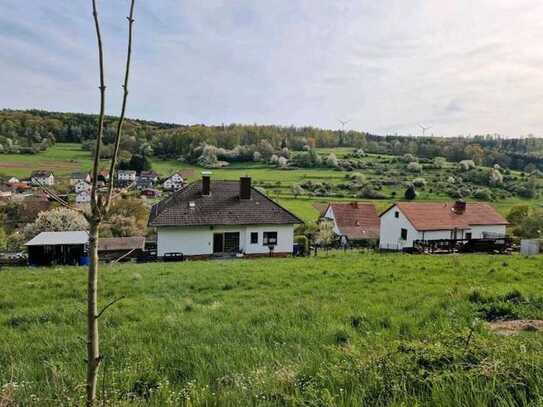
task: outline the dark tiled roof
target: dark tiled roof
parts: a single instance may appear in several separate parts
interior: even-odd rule
[[[52,171],[46,170],[36,170],[31,173],[31,177],[48,177],[53,174]]]
[[[467,203],[464,212],[459,213],[454,210],[454,203],[413,202],[402,202],[395,204],[418,231],[427,230],[439,230],[462,229],[468,229],[472,226],[479,225],[508,225],[507,220],[494,209],[491,205],[481,202]],[[385,211],[381,216],[393,207]]]
[[[166,198],[152,207],[149,220],[149,226],[153,227],[160,226],[195,226],[218,225],[244,225],[267,224],[296,224],[303,223],[300,219],[255,189],[251,187],[251,200],[239,200],[239,181],[211,181],[211,196],[201,196],[202,183],[198,181],[189,185]],[[191,201],[194,206],[190,207]]]
[[[347,236],[350,240],[369,239],[375,239],[379,238],[380,221],[375,206],[371,203],[354,202],[352,203],[331,203],[330,206],[334,213],[336,224],[341,234]]]

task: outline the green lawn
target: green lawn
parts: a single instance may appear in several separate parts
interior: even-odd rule
[[[461,405],[541,405],[543,401],[543,334],[531,331],[508,337],[490,333],[484,319],[501,318],[543,318],[543,257],[469,255],[463,256],[421,256],[351,253],[322,255],[318,258],[273,260],[193,262],[186,263],[104,266],[101,278],[101,304],[123,295],[127,297],[109,310],[102,321],[102,345],[104,360],[99,379],[99,395],[107,405],[181,405],[192,406],[293,405],[297,406],[412,405],[456,406]],[[80,405],[84,394],[85,320],[85,268],[28,269],[24,268],[1,271],[3,291],[0,300],[0,391],[19,405]]]

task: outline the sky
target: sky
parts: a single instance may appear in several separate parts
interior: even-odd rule
[[[128,117],[187,124],[253,123],[340,128],[339,120],[349,121],[344,128],[383,134],[423,134],[420,125],[430,128],[426,135],[447,136],[499,133],[505,136],[543,135],[543,0],[136,0],[133,65],[127,113]],[[97,51],[90,0],[56,0],[40,1],[0,0],[0,108],[27,109],[96,113],[99,106]],[[107,114],[119,115],[127,35],[128,0],[98,1],[106,53]]]

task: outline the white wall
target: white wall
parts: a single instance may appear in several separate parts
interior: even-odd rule
[[[240,232],[240,250],[248,254],[265,254],[269,253],[268,247],[263,245],[263,232],[277,232],[278,236],[278,240],[277,245],[274,250],[275,253],[291,253],[293,249],[294,225],[257,225],[255,226],[216,226],[212,229],[210,226],[200,227],[165,227],[157,228],[157,252],[158,256],[162,256],[166,253],[171,252],[181,252],[186,255],[211,255],[213,252],[213,234],[223,232]],[[250,244],[250,236],[251,232],[257,232],[259,235],[258,244]]]
[[[379,246],[381,249],[400,250],[404,248],[413,246],[413,241],[420,239],[419,233],[411,224],[405,216],[397,207],[393,207],[383,215],[380,217],[380,241]],[[406,228],[408,232],[406,241],[401,239],[401,229]],[[399,211],[399,217],[395,218],[395,211]]]
[[[481,225],[477,226],[472,226],[470,230],[472,234],[472,238],[475,239],[483,238],[483,234],[484,232],[489,233],[496,234],[504,236],[506,235],[506,226],[504,225],[485,225],[479,226]]]
[[[324,215],[324,218],[331,220],[333,223],[333,229],[334,233],[338,236],[341,236],[341,233],[337,225],[334,212],[331,206],[330,205]]]
[[[399,250],[412,247],[414,240],[431,240],[450,239],[454,238],[452,230],[446,230],[428,231],[420,232],[415,229],[401,211],[397,207],[393,207],[381,217],[380,232],[380,249],[386,249]],[[491,233],[501,235],[506,235],[506,225],[483,225],[481,226],[473,226],[469,229],[465,230],[458,230],[456,238],[459,239],[465,238],[466,233],[472,233],[472,239],[479,239],[483,237],[483,233]],[[408,236],[406,240],[400,240],[402,227],[408,230]],[[395,211],[399,211],[399,218],[395,217]]]

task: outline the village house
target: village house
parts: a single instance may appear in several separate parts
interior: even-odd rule
[[[175,173],[166,179],[162,185],[164,190],[171,191],[175,191],[183,187],[183,186],[185,182],[181,174],[179,173]]]
[[[109,171],[105,170],[101,170],[98,174],[97,181],[105,183],[109,181],[110,176],[109,175]]]
[[[380,215],[380,248],[387,250],[401,250],[413,247],[415,242],[422,241],[457,240],[462,239],[466,240],[505,237],[508,223],[493,207],[486,203],[477,202],[471,203],[466,203],[461,200],[454,203],[415,202],[402,202],[392,205]]]
[[[77,183],[73,185],[74,188],[74,192],[77,194],[83,191],[90,191],[91,187],[92,186],[88,183],[82,180]]]
[[[89,173],[83,172],[76,172],[71,174],[70,181],[70,185],[73,186],[81,182],[90,183],[91,181],[91,177]]]
[[[139,176],[140,179],[147,179],[154,183],[158,182],[159,174],[154,171],[141,171],[140,175]]]
[[[20,183],[20,180],[18,178],[14,177],[10,177],[7,182],[8,187],[9,186],[13,186],[12,185]]]
[[[210,173],[204,173],[201,181],[195,182],[174,193],[151,208],[149,227],[157,228],[157,253],[160,258],[170,253],[181,253],[185,256],[205,258],[215,255],[240,255],[255,256],[270,255],[285,256],[291,254],[293,250],[294,226],[303,222],[300,219],[251,186],[251,177],[243,177],[238,181],[211,181]]]
[[[140,177],[137,177],[136,184],[136,188],[140,190],[150,189],[154,187],[154,183],[152,180],[152,179]]]
[[[330,203],[324,212],[322,219],[329,220],[334,225],[334,233],[339,237],[342,244],[368,243],[370,240],[376,243],[379,238],[380,226],[380,220],[374,204],[361,202],[352,202],[350,203]]]
[[[0,190],[0,200],[9,200],[12,196],[12,191],[8,190]]]
[[[53,186],[55,182],[54,174],[50,171],[46,170],[38,170],[31,173],[30,182],[32,186],[43,186],[41,185],[49,186]]]
[[[130,170],[119,170],[117,173],[117,181],[120,186],[126,186],[131,184],[135,182],[136,180],[136,171]]]
[[[76,204],[85,204],[90,203],[91,199],[91,197],[90,190],[82,190],[76,194]]]

